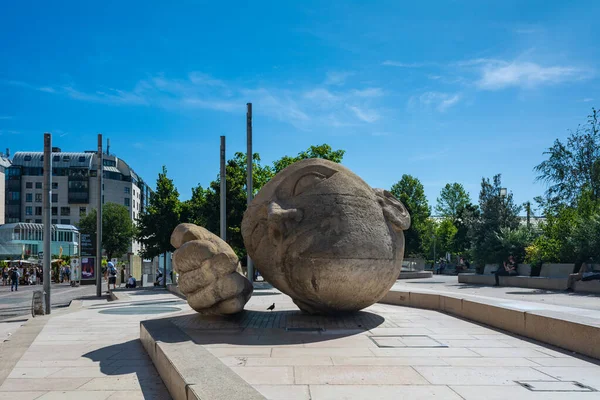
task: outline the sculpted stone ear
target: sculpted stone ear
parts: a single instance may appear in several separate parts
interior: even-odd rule
[[[405,230],[409,229],[411,222],[410,215],[404,205],[389,192],[383,189],[373,189],[378,197],[378,201],[382,208],[385,219],[389,223],[397,230]]]

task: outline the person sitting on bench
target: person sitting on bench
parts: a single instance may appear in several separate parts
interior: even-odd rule
[[[512,255],[510,255],[508,261],[503,263],[503,269],[501,266],[495,273],[495,286],[500,286],[499,281],[499,276],[513,276],[518,275],[517,269],[517,265]]]

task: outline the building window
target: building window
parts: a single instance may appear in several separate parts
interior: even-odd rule
[[[128,207],[130,206],[130,200],[129,198],[125,198],[124,201],[124,205]]]
[[[31,202],[33,201],[32,199],[33,197],[32,193],[26,193],[26,202]]]
[[[124,189],[124,193],[126,194],[130,194],[130,189],[129,187],[125,187]]]
[[[80,207],[79,209],[79,213],[80,217],[81,217],[86,215],[87,211],[86,207]]]
[[[52,207],[52,214],[53,216],[57,216],[58,214],[58,208],[56,207]]]
[[[36,182],[35,185],[36,189],[42,189],[42,182]]]
[[[36,193],[35,196],[35,202],[37,203],[41,203],[42,201],[42,194],[40,193]]]
[[[52,189],[58,189],[58,183],[56,182],[52,182]]]
[[[53,160],[54,162],[58,162],[60,161],[60,157],[59,155],[55,155],[54,157],[53,155]]]
[[[58,222],[58,220],[56,219],[52,219],[51,222],[53,224],[57,224]]]
[[[29,155],[27,155],[24,157],[24,161],[31,161],[32,159],[33,158]]]
[[[58,194],[52,194],[52,201],[53,203],[57,203],[58,201]]]
[[[26,188],[28,189],[32,189],[33,187],[33,183],[31,182],[26,182]]]
[[[35,215],[37,216],[41,216],[42,214],[42,207],[35,207]]]
[[[61,219],[60,221],[61,224],[70,225],[70,219]]]
[[[26,219],[25,222],[27,223],[31,223],[32,219]]]
[[[42,222],[42,220],[41,219],[37,219],[36,218],[35,223],[41,224]]]
[[[32,206],[26,206],[26,215],[33,215],[33,210]]]
[[[85,162],[85,156],[80,156],[79,158],[79,162]]]
[[[70,207],[61,207],[61,216],[70,216]]]

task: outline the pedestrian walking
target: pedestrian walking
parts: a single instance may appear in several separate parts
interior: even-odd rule
[[[117,271],[116,267],[115,267],[113,262],[109,261],[107,264],[107,271],[109,276],[108,281],[108,287],[110,291],[110,285],[112,284],[114,289],[116,289],[116,285]]]
[[[4,267],[2,271],[2,276],[3,286],[7,286],[8,282],[9,274],[8,268],[6,267]]]
[[[18,271],[17,267],[14,267],[11,273],[11,291],[12,293],[14,287],[14,291],[18,291],[18,287],[19,281],[20,276],[21,276],[19,271]]]

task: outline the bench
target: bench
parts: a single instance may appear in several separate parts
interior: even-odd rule
[[[591,293],[600,294],[600,280],[594,280],[590,281],[576,281],[574,284],[574,291],[578,293]]]
[[[568,287],[568,281],[569,275],[574,271],[575,264],[543,264],[539,277],[533,277],[529,276],[531,272],[531,266],[527,264],[519,264],[517,269],[520,274],[519,276],[499,276],[500,285],[503,286],[526,288],[548,290],[566,290]],[[496,284],[494,275],[459,274],[459,283],[490,285]]]

